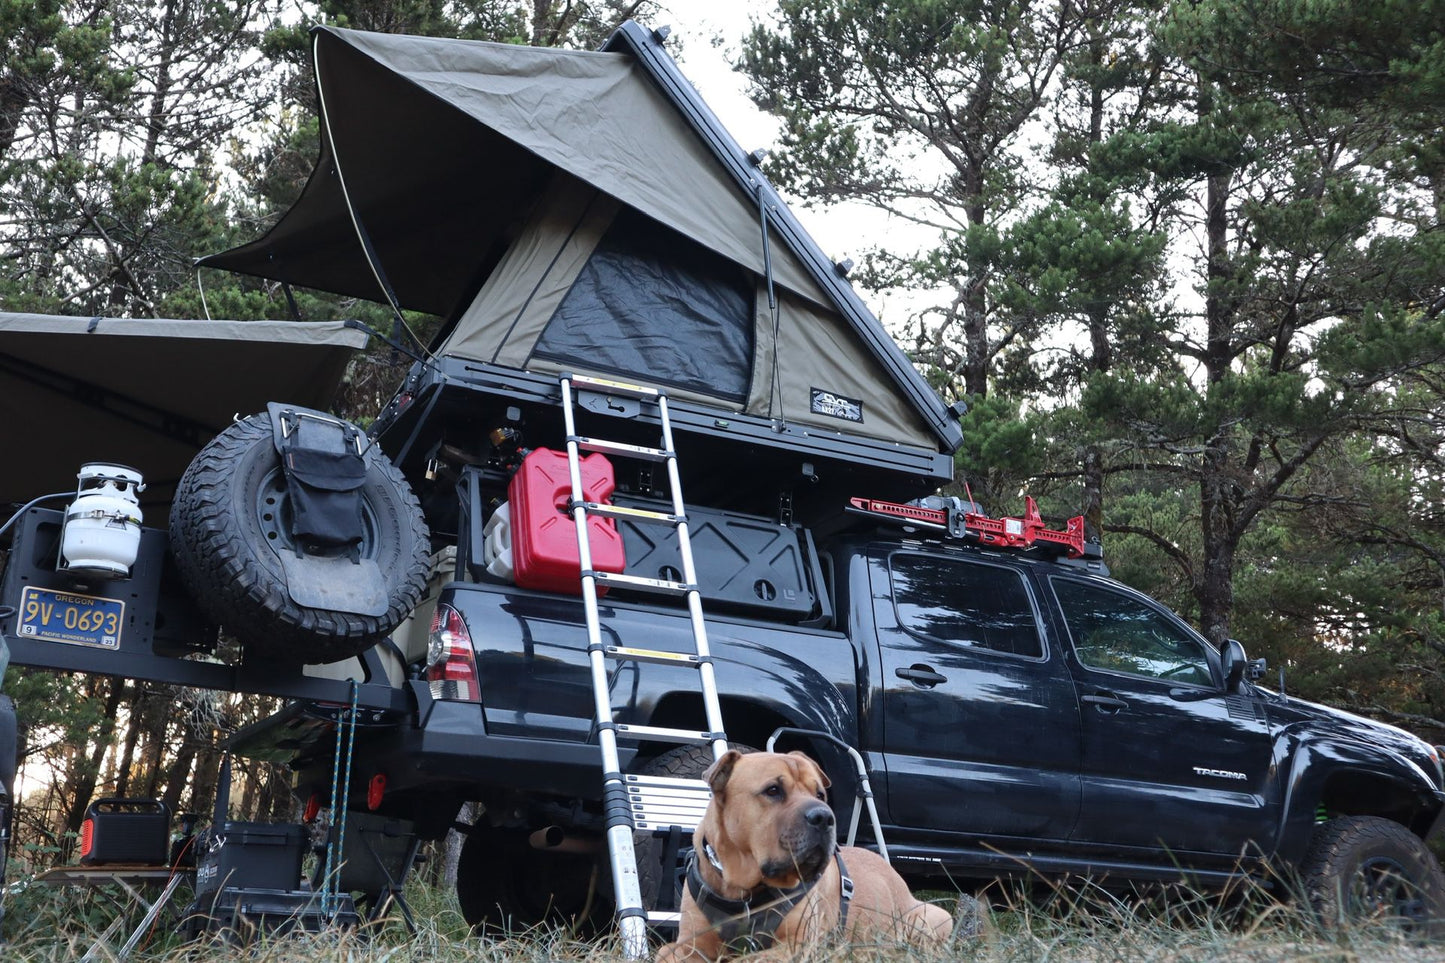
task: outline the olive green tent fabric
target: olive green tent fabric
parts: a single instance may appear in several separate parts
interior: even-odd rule
[[[894,391],[886,374],[835,311],[782,290],[777,292],[778,312],[775,323],[763,279],[756,277],[751,309],[753,355],[748,364],[746,401],[698,389],[695,382],[679,385],[669,370],[620,370],[596,367],[588,352],[562,358],[538,355],[537,343],[622,207],[616,200],[563,173],[556,176],[543,200],[437,353],[537,371],[626,376],[669,387],[671,396],[824,431],[895,440],[902,444],[931,446],[935,443],[926,425],[908,402]],[[854,402],[851,409],[842,401],[814,405],[818,396]],[[639,351],[638,366],[649,363],[651,355]]]
[[[449,339],[436,350],[439,355],[452,355],[519,368],[526,367],[535,343],[620,208],[616,200],[561,172],[551,180],[551,188],[456,325]]]
[[[92,318],[0,313],[0,446],[7,454],[5,471],[0,474],[0,520],[9,515],[4,506],[76,487],[76,470],[85,462],[114,462],[140,470],[149,484],[142,504],[168,503],[174,485],[198,449],[229,424],[234,416],[262,411],[271,400],[324,409],[331,403],[352,353],[367,344],[367,335],[336,322],[311,323]]]
[[[652,35],[629,23],[598,53],[317,28],[313,55],[322,114],[322,155],[300,199],[267,235],[251,244],[201,260],[206,265],[381,300],[383,277],[403,307],[439,313],[449,320],[433,353],[543,373],[571,371],[664,386],[675,397],[808,430],[949,451],[962,439],[944,407],[682,77]],[[676,271],[648,257],[668,248],[658,231],[676,238]],[[628,264],[636,266],[634,297],[628,298]],[[364,234],[375,257],[368,261],[360,239]]]
[[[208,265],[382,301],[381,289],[363,257],[342,193],[342,182],[403,307],[449,316],[462,307],[479,274],[505,248],[506,232],[516,215],[535,202],[555,170],[561,170],[754,271],[765,268],[757,203],[735,185],[677,111],[627,55],[319,28],[313,55],[323,103],[323,154],[301,198],[265,238],[201,262]],[[827,298],[790,251],[774,249],[772,269],[779,284],[822,303]]]

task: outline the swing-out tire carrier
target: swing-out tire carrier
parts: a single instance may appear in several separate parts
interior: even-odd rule
[[[112,645],[77,644],[26,634],[19,629],[21,611],[0,619],[0,639],[8,646],[11,665],[59,671],[73,671],[214,690],[340,704],[350,701],[350,681],[307,675],[300,666],[251,658],[231,663],[214,660],[218,628],[208,624],[191,599],[176,585],[167,555],[167,534],[159,529],[143,528],[138,558],[129,579],[82,584],[54,567],[63,512],[31,507],[16,523],[9,559],[0,582],[0,605],[19,609],[27,589],[124,602],[122,626]],[[366,680],[358,686],[358,706],[375,717],[408,713],[414,708],[405,691],[389,685],[378,651],[372,648],[361,657]]]

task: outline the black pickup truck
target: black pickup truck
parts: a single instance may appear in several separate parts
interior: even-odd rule
[[[737,606],[707,623],[729,740],[759,747],[781,726],[826,732],[863,752],[893,863],[909,878],[973,883],[998,877],[1077,876],[1110,883],[1180,881],[1213,888],[1245,877],[1293,879],[1295,872],[1322,913],[1346,912],[1338,890],[1359,884],[1372,912],[1382,904],[1432,918],[1445,910],[1441,872],[1423,842],[1435,831],[1445,800],[1437,750],[1401,730],[1261,689],[1239,643],[1216,649],[1170,611],[1107,577],[1097,561],[967,544],[921,524],[864,517],[849,530],[820,540],[802,592],[813,604],[785,619]],[[581,599],[490,581],[456,580],[439,585],[431,653],[412,672],[416,713],[358,732],[354,768],[364,784],[385,781],[384,811],[441,829],[462,801],[479,801],[483,810],[465,843],[458,886],[462,905],[473,924],[567,919],[584,912],[590,863],[601,851],[600,775]],[[706,724],[692,670],[643,663],[617,669],[609,679],[618,722],[698,729]],[[330,784],[333,737],[327,716],[296,707],[240,738],[254,752],[281,744],[295,759],[301,791],[323,793]],[[685,610],[613,595],[602,608],[606,641],[689,652],[691,632]],[[634,771],[696,776],[711,760],[710,752],[642,741],[623,756]],[[853,802],[852,767],[828,742],[802,745],[827,764],[842,817]],[[449,692],[427,678],[463,680]]]
[[[666,34],[626,23],[596,54],[317,28],[313,50],[323,132],[320,162],[297,203],[264,237],[201,264],[390,303],[402,332],[402,308],[443,316],[445,325],[365,436],[318,411],[280,405],[226,427],[228,417],[277,398],[320,409],[342,372],[345,334],[241,325],[0,316],[5,451],[25,453],[0,474],[0,503],[19,505],[71,482],[76,464],[104,462],[95,499],[135,494],[131,466],[147,478],[142,531],[129,509],[17,508],[0,593],[0,662],[107,674],[293,697],[286,710],[232,739],[233,749],[292,763],[301,796],[328,797],[340,709],[357,707],[348,808],[407,820],[426,838],[440,838],[466,801],[483,807],[468,831],[457,886],[466,917],[476,925],[589,916],[604,909],[602,782],[582,601],[566,586],[538,587],[505,560],[498,522],[523,450],[566,447],[560,381],[573,374],[665,388],[673,431],[669,472],[616,458],[613,502],[643,508],[684,492],[724,720],[731,742],[758,747],[780,726],[818,732],[862,751],[894,864],[910,879],[1077,875],[1114,883],[1302,878],[1309,901],[1326,919],[1382,912],[1421,924],[1445,918],[1445,879],[1427,848],[1445,804],[1438,751],[1403,731],[1262,690],[1240,644],[1212,645],[1165,608],[1113,581],[1085,546],[987,540],[959,504],[928,501],[953,480],[959,408],[945,406],[806,232],[662,49]],[[694,669],[619,662],[604,687],[618,722],[705,730]],[[622,645],[686,652],[693,634],[684,609],[617,588],[601,602],[600,632]],[[655,446],[661,414],[596,389],[577,397],[581,433]],[[621,765],[634,771],[696,776],[709,755],[644,736],[622,740]],[[627,572],[676,581],[674,544],[624,520],[619,530]],[[65,547],[75,522],[135,535],[127,557],[74,558]],[[828,738],[806,737],[848,807],[855,772]],[[566,498],[552,517],[520,524],[568,524]],[[1028,513],[1004,534],[1036,531]]]

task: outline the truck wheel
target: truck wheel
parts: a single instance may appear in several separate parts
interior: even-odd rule
[[[682,860],[671,866],[662,866],[666,840],[651,833],[637,832],[633,837],[644,908],[651,910],[658,907],[664,881],[668,880],[674,891],[669,907],[675,910],[680,906],[682,875]],[[640,774],[676,778],[700,778],[714,761],[711,745],[689,745],[675,748],[652,758],[637,769]],[[685,832],[680,842],[680,851],[690,850],[692,842],[691,832]],[[743,753],[756,752],[755,748],[731,742],[729,747]]]
[[[597,893],[600,879],[593,877],[605,871],[591,855],[532,848],[525,829],[500,829],[483,824],[474,826],[463,845],[457,868],[457,895],[463,917],[477,935],[514,934],[541,925],[570,927],[579,935],[593,936],[605,926],[611,911],[611,902]]]
[[[367,477],[361,489],[364,525],[361,556],[375,560],[386,583],[389,606],[384,614],[372,616],[307,607],[296,603],[289,594],[278,552],[295,551],[288,520],[289,504],[269,418],[262,413],[238,421],[212,440],[193,460],[179,483],[170,516],[171,548],[183,581],[204,612],[240,641],[248,654],[293,663],[326,663],[360,654],[392,631],[418,603],[425,585],[429,539],[420,507],[404,478],[374,445],[366,451]]]
[[[1413,935],[1436,936],[1445,928],[1445,873],[1424,843],[1404,826],[1377,816],[1349,816],[1329,820],[1316,828],[1309,851],[1300,869],[1306,898],[1318,921],[1326,927],[1369,921],[1386,921]]]

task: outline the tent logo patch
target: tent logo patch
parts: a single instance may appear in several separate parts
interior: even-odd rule
[[[833,392],[814,387],[810,391],[810,411],[815,414],[830,416],[857,423],[863,423],[863,408],[861,400],[844,397]]]

